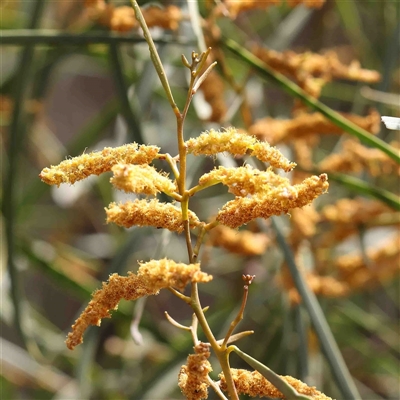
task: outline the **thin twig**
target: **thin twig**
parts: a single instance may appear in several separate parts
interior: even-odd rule
[[[180,329],[184,330],[191,331],[191,327],[190,326],[186,326],[179,323],[169,315],[167,311],[165,311],[165,315],[167,319],[171,324]]]
[[[236,317],[231,323],[227,333],[221,346],[222,349],[225,349],[231,335],[233,331],[237,326],[243,318],[244,312],[245,307],[247,302],[249,286],[252,282],[255,277],[256,276],[247,275],[243,275],[242,278],[245,282],[242,303],[238,313]]]

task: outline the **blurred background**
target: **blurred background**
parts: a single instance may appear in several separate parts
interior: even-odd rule
[[[190,324],[191,310],[166,290],[144,302],[122,302],[111,318],[87,331],[82,345],[70,352],[63,343],[71,325],[90,300],[90,295],[113,272],[137,271],[137,260],[167,257],[186,262],[186,246],[183,236],[149,228],[125,229],[106,224],[104,208],[112,201],[123,201],[131,197],[112,188],[108,173],[69,186],[49,187],[37,178],[41,170],[70,156],[131,142],[157,145],[173,156],[177,154],[175,119],[149,57],[148,48],[126,8],[128,2],[2,0],[0,4],[1,44],[0,118],[2,167],[1,266],[1,395],[3,399],[181,399],[176,375],[194,346],[189,335],[173,326],[164,318],[164,310],[182,324]],[[310,208],[277,218],[272,226],[267,222],[250,224],[238,233],[222,230],[207,239],[201,254],[202,269],[214,275],[214,281],[199,288],[203,306],[211,306],[207,314],[215,336],[222,338],[239,308],[243,292],[242,273],[256,274],[240,330],[255,330],[254,336],[240,340],[239,347],[278,373],[297,377],[336,399],[345,399],[331,372],[306,310],[285,265],[285,248],[275,241],[276,229],[284,236],[309,284],[309,291],[315,292],[362,399],[399,399],[399,222],[399,167],[378,149],[353,147],[362,145],[334,125],[295,121],[279,141],[271,132],[269,140],[300,166],[297,178],[327,171],[331,189]],[[362,117],[365,129],[399,150],[399,132],[385,130],[378,115],[400,116],[400,21],[398,1],[326,1],[316,8],[284,3],[244,10],[235,2],[186,2],[162,2],[167,22],[157,15],[151,29],[178,105],[182,107],[186,98],[187,76],[179,55],[189,56],[205,42],[214,46],[212,57],[220,63],[195,99],[185,123],[185,138],[194,137],[207,129],[232,126],[259,133],[255,126],[264,117],[286,122],[310,114],[282,88],[266,81],[217,41],[232,37],[249,51],[262,46],[283,55],[283,60],[296,60],[290,49],[307,60],[311,53],[333,51],[346,68],[357,59],[362,68],[379,72],[381,78],[372,83],[338,77],[330,70],[313,74],[320,101],[337,111]],[[205,221],[233,196],[219,186],[200,193],[191,201],[191,208]],[[232,166],[242,161],[222,156],[217,159],[189,158],[188,180],[191,186],[216,163]],[[309,72],[300,62],[298,75],[287,75],[299,85]],[[237,357],[231,356],[232,367],[247,368]],[[295,135],[302,128],[313,133]],[[218,364],[212,359],[216,380]]]

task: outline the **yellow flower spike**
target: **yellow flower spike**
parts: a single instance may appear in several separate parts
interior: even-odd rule
[[[121,162],[129,164],[148,164],[155,158],[160,148],[156,146],[147,146],[133,143],[114,148],[107,147],[100,151],[82,155],[63,161],[58,165],[43,169],[39,176],[46,184],[59,186],[62,182],[71,184],[84,179],[91,175],[99,175],[104,172],[110,171],[113,166]]]
[[[117,188],[125,191],[126,192],[137,193],[149,195],[155,195],[160,192],[163,192],[167,194],[171,194],[176,192],[176,185],[164,174],[160,173],[153,167],[145,164],[143,165],[135,165],[117,164],[112,169],[114,175],[109,181]]]
[[[76,321],[67,337],[66,343],[68,348],[72,350],[83,341],[83,335],[86,329],[91,325],[95,325],[100,326],[101,319],[111,317],[109,311],[117,308],[118,304],[121,299],[130,300],[135,300],[141,297],[158,294],[159,290],[165,288],[172,286],[182,290],[189,282],[207,282],[212,280],[212,276],[200,271],[200,264],[189,264],[177,263],[171,260],[163,259],[161,260],[152,260],[146,263],[140,263],[140,267],[137,275],[129,272],[127,277],[119,276],[117,273],[110,275],[108,282],[103,282],[102,288],[94,292],[91,300],[88,305]]]
[[[270,188],[264,192],[258,192],[252,197],[237,197],[224,205],[217,215],[217,221],[231,228],[237,228],[247,223],[256,218],[268,218],[274,215],[279,215],[283,213],[287,213],[291,208],[303,207],[322,194],[326,192],[329,186],[326,173],[319,176],[313,176],[304,180],[301,184],[290,186],[284,185]]]
[[[261,397],[278,398],[280,399],[284,397],[281,392],[257,371],[252,372],[247,370],[230,368],[238,394],[246,394],[252,397]],[[280,376],[300,394],[308,396],[314,400],[332,400],[331,398],[320,392],[314,387],[310,387],[301,381],[289,376]],[[222,390],[226,391],[227,389],[224,373],[222,373],[218,376],[222,379],[220,385]]]
[[[250,194],[254,194],[258,192],[262,192],[272,186],[289,186],[289,180],[276,174],[270,169],[264,171],[260,171],[251,167],[249,164],[244,167],[232,168],[226,168],[221,166],[202,176],[199,180],[199,185],[204,186],[208,186],[208,183],[217,181],[229,187],[229,191],[239,197],[244,197]]]
[[[282,169],[286,172],[290,172],[296,165],[296,163],[292,162],[285,158],[279,150],[274,147],[272,147],[266,142],[257,142],[252,147],[252,151],[253,149],[252,155],[261,161],[268,162],[271,166]]]
[[[247,154],[247,151],[252,151],[254,156],[262,161],[270,163],[272,167],[280,168],[287,172],[292,170],[297,164],[291,162],[277,149],[271,146],[266,142],[260,142],[254,137],[243,132],[239,132],[234,128],[230,127],[223,131],[216,131],[212,129],[208,132],[202,133],[199,137],[190,139],[185,143],[188,153],[196,155],[215,155],[219,153],[228,152],[234,156]]]
[[[201,283],[205,283],[212,280],[212,276],[200,271],[200,263],[192,264],[176,263],[175,261],[167,259],[163,259],[159,260],[154,260],[144,263],[139,263],[140,267],[137,274],[147,286],[160,289],[172,286],[182,291],[189,282]]]
[[[107,223],[112,222],[120,226],[128,228],[134,226],[153,226],[159,228],[164,228],[171,231],[182,232],[184,228],[181,210],[170,203],[161,203],[156,198],[149,201],[136,199],[135,201],[129,201],[123,204],[111,203],[108,208],[105,208],[107,216]],[[198,218],[193,212],[189,211],[189,222],[191,228],[195,228],[200,222]]]

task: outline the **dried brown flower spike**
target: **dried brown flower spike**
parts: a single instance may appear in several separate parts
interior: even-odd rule
[[[195,353],[188,356],[187,360],[187,364],[182,366],[179,374],[178,383],[181,390],[188,400],[193,400],[208,399],[208,386],[209,388],[208,374],[213,370],[208,359],[211,355],[209,345],[201,342],[194,347]]]

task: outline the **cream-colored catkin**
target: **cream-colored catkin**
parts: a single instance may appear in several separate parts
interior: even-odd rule
[[[84,179],[91,175],[98,175],[111,170],[113,166],[119,163],[132,164],[147,164],[153,161],[159,151],[159,147],[155,146],[147,146],[134,143],[114,148],[107,147],[100,151],[90,153],[68,159],[55,166],[43,169],[39,176],[46,184],[59,186],[62,182],[71,184]]]
[[[320,54],[309,52],[303,53],[299,53],[289,50],[283,52],[279,52],[260,46],[253,47],[253,54],[275,70],[299,80],[303,82],[304,76],[315,77],[320,77],[328,81],[335,79],[345,79],[370,83],[380,82],[381,76],[378,71],[363,69],[361,68],[359,62],[354,61],[348,65],[341,63],[335,51],[330,51],[324,54]]]
[[[250,126],[248,131],[250,135],[255,135],[258,139],[267,141],[271,144],[276,144],[282,142],[290,142],[295,139],[304,138],[308,138],[313,135],[330,134],[343,134],[343,129],[335,125],[320,113],[302,113],[291,119],[276,119],[268,117],[258,120],[254,124]],[[367,116],[361,116],[353,114],[340,114],[345,118],[371,133],[376,134],[379,132],[381,123],[379,113],[372,108]]]
[[[337,224],[342,224],[349,225],[347,224],[358,225],[368,223],[373,218],[377,217],[383,213],[391,211],[390,207],[380,201],[358,197],[353,199],[346,198],[340,199],[335,203],[326,205],[321,211],[320,215],[322,220]]]
[[[320,215],[315,208],[314,203],[311,203],[305,207],[292,209],[290,212],[290,219],[291,227],[290,238],[290,242],[294,248],[297,248],[304,239],[309,239],[315,236],[317,232],[317,224],[320,220]]]
[[[400,234],[397,234],[385,241],[384,245],[376,248],[367,248],[366,255],[360,254],[349,254],[340,256],[335,259],[334,266],[341,280],[347,282],[352,289],[365,289],[376,286],[378,283],[382,283],[391,279],[400,273]]]
[[[211,130],[203,133],[196,138],[189,139],[185,144],[188,153],[196,155],[208,155],[210,156],[226,152],[236,156],[242,156],[249,152],[259,160],[270,163],[274,167],[282,169],[287,172],[292,170],[296,164],[291,162],[277,149],[271,146],[266,142],[260,142],[254,137],[249,135],[244,132],[238,132],[234,127],[230,127],[222,131]]]
[[[171,194],[176,192],[176,185],[166,175],[159,172],[152,166],[146,164],[142,165],[137,165],[117,164],[112,168],[113,176],[110,181],[115,187],[126,192],[150,195],[156,195],[160,192],[163,192],[167,194]]]
[[[68,335],[66,341],[67,348],[72,349],[83,342],[83,334],[90,325],[100,325],[102,319],[111,317],[109,311],[117,308],[118,304],[121,299],[132,300],[149,295],[153,295],[159,292],[159,288],[146,285],[143,280],[134,274],[130,274],[126,277],[115,274],[111,274],[107,283],[103,282],[102,288],[94,292],[91,301],[72,326],[72,330]]]
[[[321,210],[320,216],[322,222],[329,222],[333,225],[323,232],[318,239],[318,244],[320,248],[329,247],[358,232],[361,225],[367,225],[373,222],[378,226],[380,225],[379,218],[382,216],[386,216],[382,222],[384,225],[388,221],[395,225],[397,221],[389,216],[394,212],[390,207],[379,201],[362,198],[349,199],[345,198],[337,201],[336,203],[327,205]]]
[[[208,360],[211,354],[210,353],[209,345],[201,342],[194,346],[195,354],[190,354],[187,359],[187,364],[181,367],[178,378],[178,384],[182,392],[188,400],[199,400],[208,398],[208,388],[209,386],[208,375],[212,370],[211,364]]]
[[[304,272],[304,277],[310,290],[316,295],[328,298],[337,298],[349,295],[350,291],[350,287],[347,282],[342,281],[332,276],[320,276],[313,272]],[[297,305],[301,303],[302,299],[295,286],[291,275],[286,265],[285,265],[277,281],[286,289],[291,305]]]
[[[106,209],[107,219],[107,223],[111,222],[124,227],[129,228],[133,226],[152,226],[158,228],[163,228],[181,233],[184,229],[184,224],[182,216],[182,211],[170,203],[163,203],[158,201],[158,199],[144,200],[135,199],[135,201],[131,201],[121,204],[111,203]],[[195,228],[200,223],[198,217],[191,211],[189,211],[189,223],[191,228]]]
[[[282,399],[287,398],[257,371],[250,371],[242,369],[235,369],[231,368],[232,377],[238,394],[245,394],[252,397],[266,397]],[[310,387],[301,381],[290,376],[280,376],[299,393],[308,396],[314,400],[332,400],[332,399],[319,391],[314,387]],[[220,386],[223,391],[227,391],[227,387],[225,377],[222,372],[219,376],[221,379]]]
[[[373,176],[377,176],[383,174],[393,174],[400,175],[400,168],[398,164],[386,154],[379,149],[369,148],[360,143],[356,140],[351,139],[343,142],[341,153],[333,154],[330,155],[320,162],[319,167],[325,171],[340,172],[360,172],[366,170]]]
[[[140,267],[137,274],[147,286],[160,289],[170,286],[174,287],[180,290],[184,289],[188,283],[192,282],[199,283],[205,283],[212,280],[212,276],[205,273],[200,270],[200,264],[190,264],[178,263],[172,260],[166,259],[162,259],[160,260],[152,260],[145,263],[139,262]]]
[[[84,3],[88,10],[88,15],[92,20],[96,20],[100,24],[109,28],[114,31],[123,32],[127,32],[139,27],[139,23],[136,19],[133,8],[129,6],[116,6],[111,3],[107,3],[103,0],[97,0],[95,1],[88,1]],[[179,7],[174,5],[170,5],[163,8],[156,6],[150,6],[142,10],[143,16],[149,28],[154,27],[159,27],[164,29],[177,30],[182,19],[182,13]]]
[[[251,232],[247,230],[240,231],[221,225],[219,225],[209,231],[209,236],[208,243],[213,246],[223,248],[231,253],[247,256],[254,256],[263,254],[270,245],[271,241],[267,234],[260,232]]]
[[[217,215],[217,221],[231,228],[237,228],[247,223],[256,218],[268,218],[274,215],[280,215],[284,213],[288,213],[290,209],[304,206],[310,203],[316,198],[327,191],[329,186],[326,173],[319,176],[313,176],[306,179],[300,184],[292,186],[283,186],[273,187],[267,191],[258,193],[251,197],[237,197],[224,205]]]
[[[219,182],[229,187],[229,191],[239,197],[244,197],[250,194],[252,195],[256,193],[262,192],[272,186],[289,186],[289,180],[276,174],[270,169],[263,171],[254,168],[249,165],[244,166],[246,167],[228,168],[221,166],[203,175],[199,180],[199,185],[209,186],[210,183]]]
[[[221,14],[225,15],[227,13],[223,11],[224,7],[229,12],[229,16],[234,19],[241,13],[252,10],[261,9],[265,9],[271,6],[282,4],[283,0],[262,0],[264,1],[256,0],[225,0],[219,7],[216,12],[217,15]],[[309,8],[320,8],[325,2],[325,0],[286,0],[286,2],[290,7],[294,7],[298,4],[302,4]]]
[[[212,278],[212,276],[200,271],[200,264],[189,264],[177,263],[173,260],[163,259],[161,260],[152,260],[146,263],[141,263],[137,275],[129,272],[127,277],[121,276],[115,273],[110,276],[108,282],[103,282],[102,288],[94,292],[91,301],[72,326],[72,331],[68,334],[66,342],[68,348],[72,350],[83,341],[83,335],[86,329],[91,325],[100,325],[102,319],[111,317],[110,311],[116,309],[121,299],[130,300],[135,300],[141,297],[158,294],[159,290],[172,286],[182,290],[189,282],[209,282]]]

